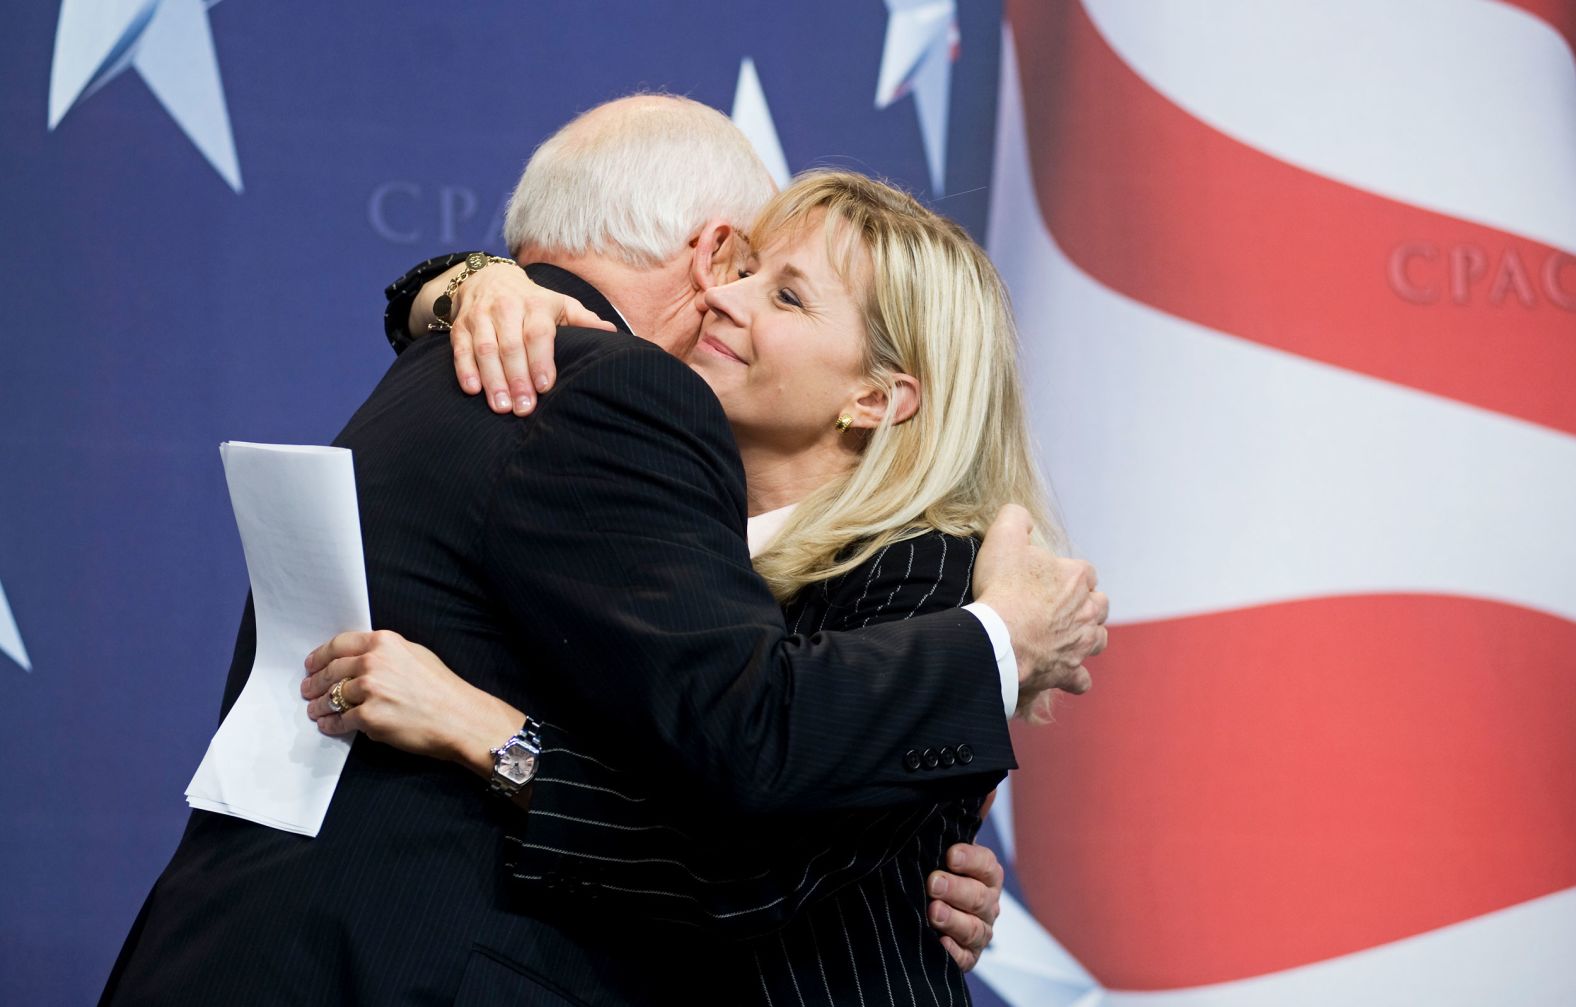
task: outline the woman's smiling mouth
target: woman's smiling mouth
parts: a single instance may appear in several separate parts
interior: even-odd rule
[[[724,343],[715,337],[708,335],[703,335],[700,341],[702,345],[712,352],[738,363],[747,365],[747,362]]]

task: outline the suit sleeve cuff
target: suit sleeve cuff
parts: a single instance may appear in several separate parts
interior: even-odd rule
[[[1002,699],[1005,715],[1010,719],[1016,711],[1019,688],[1017,663],[1008,629],[1003,619],[989,605],[976,602],[962,606],[980,621],[989,636],[996,659],[1000,678]]]

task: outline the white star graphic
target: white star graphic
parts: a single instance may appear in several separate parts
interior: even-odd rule
[[[48,128],[53,131],[70,109],[130,68],[134,68],[181,129],[223,179],[238,193],[242,190],[241,176],[206,10],[219,0],[62,0],[56,36],[49,95]]]
[[[912,92],[930,173],[932,194],[944,194],[947,134],[952,66],[959,40],[955,0],[885,0],[889,15],[874,107],[883,110]]]
[[[31,671],[30,660],[6,598],[3,585],[0,585],[0,652],[6,655],[27,671]]]
[[[741,63],[731,114],[732,120],[748,138],[779,186],[787,186],[790,176],[788,166],[753,60],[746,56]]]

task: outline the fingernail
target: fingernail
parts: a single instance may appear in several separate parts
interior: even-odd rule
[[[479,379],[472,377],[468,377],[463,380],[463,387],[466,392],[474,394],[480,390],[480,384]]]
[[[494,401],[497,408],[501,410],[509,410],[511,407],[511,400],[509,395],[504,392],[495,393]]]
[[[514,407],[516,414],[523,415],[531,409],[532,405],[532,400],[530,396],[521,396],[515,400]]]
[[[543,371],[538,371],[535,376],[535,384],[538,392],[545,392],[549,386],[549,378],[547,372]]]
[[[948,887],[948,879],[944,876],[939,874],[932,877],[930,881],[930,890],[932,895],[939,897],[946,895]]]
[[[933,922],[938,925],[945,924],[950,915],[951,909],[944,903],[934,903],[931,909],[931,917]]]

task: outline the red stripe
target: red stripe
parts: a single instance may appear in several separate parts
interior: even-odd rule
[[[1506,4],[1520,9],[1542,20],[1562,36],[1570,49],[1576,56],[1576,3],[1571,0],[1501,0]]]
[[[1108,653],[1093,663],[1096,685],[1089,695],[1061,703],[1055,725],[1014,734],[1022,769],[1014,780],[1019,871],[1033,913],[1103,984],[1120,989],[1176,988],[1246,978],[1373,947],[1576,885],[1576,623],[1500,604],[1435,596],[1377,596],[1312,600],[1116,629]]]
[[[1402,204],[1288,165],[1205,126],[1158,93],[1122,62],[1074,0],[1010,0],[1008,5],[1017,43],[1032,167],[1045,225],[1069,257],[1100,282],[1135,299],[1221,332],[1575,433],[1576,397],[1568,392],[1576,369],[1576,256],[1524,238]],[[1397,142],[1405,141],[1405,123],[1397,123]]]

